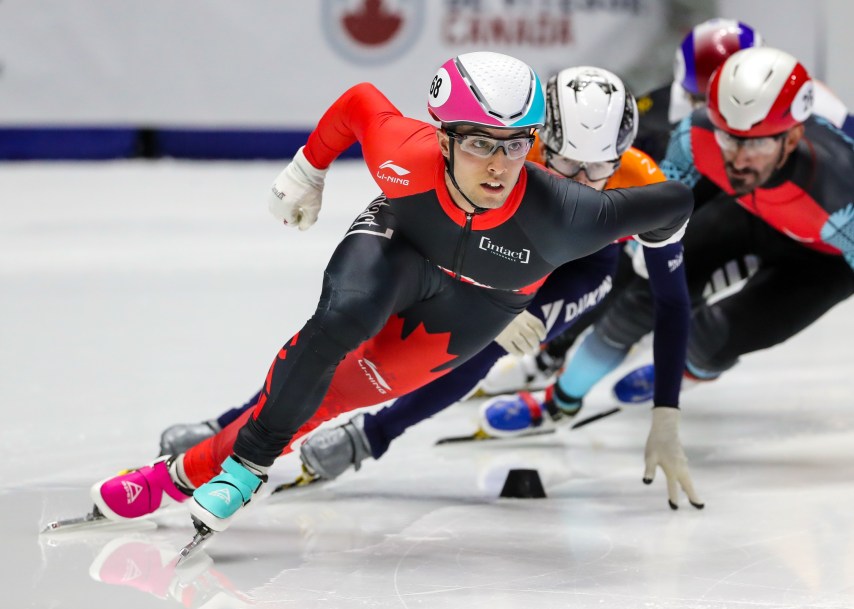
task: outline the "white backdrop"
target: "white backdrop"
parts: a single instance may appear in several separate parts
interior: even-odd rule
[[[529,61],[544,77],[567,65],[596,64],[622,74],[647,53],[666,24],[666,2],[651,0],[352,0],[181,0],[3,0],[0,4],[0,125],[115,125],[289,128],[308,128],[316,122],[319,113],[349,85],[366,80],[376,83],[406,114],[423,117],[426,88],[438,66],[452,55],[473,50],[500,50]]]

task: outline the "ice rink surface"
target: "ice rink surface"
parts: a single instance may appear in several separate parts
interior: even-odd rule
[[[342,478],[255,504],[231,529],[215,538],[200,558],[177,570],[173,561],[193,532],[188,516],[176,507],[156,519],[157,526],[104,530],[64,536],[39,536],[38,531],[50,520],[84,514],[91,506],[87,491],[93,482],[154,458],[160,431],[171,423],[202,420],[243,402],[260,386],[272,357],[313,311],[326,259],[350,222],[378,191],[361,164],[340,162],[331,170],[320,222],[307,233],[284,229],[267,215],[265,196],[280,164],[123,162],[100,164],[8,164],[0,166],[0,390],[5,424],[0,427],[0,523],[3,607],[40,609],[198,607],[466,609],[524,607],[595,609],[851,609],[854,597],[854,301],[848,301],[783,346],[748,357],[722,380],[684,394],[682,435],[697,488],[708,507],[668,509],[662,473],[649,488],[641,483],[649,409],[640,405],[579,430],[529,439],[435,448],[436,438],[472,431],[477,401],[457,405],[403,435],[384,458]],[[537,468],[549,498],[536,500],[497,499],[508,469]],[[587,399],[585,415],[614,405],[606,382]],[[274,483],[287,480],[297,469],[290,456],[271,470]]]

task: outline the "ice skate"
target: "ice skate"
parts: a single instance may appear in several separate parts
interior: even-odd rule
[[[213,436],[221,430],[215,419],[198,423],[180,424],[173,425],[162,432],[160,439],[160,456],[167,455],[176,455],[184,453],[192,447]]]
[[[621,378],[613,387],[613,393],[616,399],[622,403],[631,404],[641,403],[652,400],[654,395],[654,364],[648,364],[632,371]]]
[[[544,425],[542,404],[546,399],[546,393],[541,391],[534,394],[526,392],[497,396],[484,403],[480,408],[478,429],[472,434],[442,438],[437,441],[436,445],[478,441],[554,433],[554,426]]]
[[[321,430],[311,435],[305,443],[300,447],[300,457],[306,471],[310,474],[324,480],[333,480],[350,468],[358,471],[363,460],[372,457],[370,444],[364,430],[364,414],[358,414],[342,425],[332,428]]]
[[[654,381],[655,373],[654,364],[648,364],[632,371],[621,378],[613,387],[613,393],[617,400],[626,404],[636,404],[653,400],[655,385]],[[682,377],[681,392],[685,392],[703,383],[715,380],[717,376],[706,378],[693,373],[687,369]]]
[[[207,532],[221,532],[227,528],[237,513],[247,504],[267,480],[266,475],[258,475],[234,457],[228,457],[222,464],[222,472],[193,492],[193,499],[188,505],[198,532],[204,538],[208,537]]]
[[[91,511],[83,516],[57,520],[47,524],[40,534],[64,533],[104,526],[114,526],[118,523],[127,524],[143,521],[139,519],[154,513],[162,507],[170,503],[181,503],[189,497],[191,490],[173,481],[169,469],[172,457],[166,456],[146,466],[136,469],[124,470],[115,476],[101,481],[91,487],[90,492],[94,505]]]
[[[581,400],[574,401],[563,409],[554,398],[553,385],[547,391],[534,393],[520,392],[511,396],[500,396],[487,402],[481,407],[480,416],[481,430],[488,435],[499,438],[516,437],[540,430],[553,428],[558,422],[567,420],[576,414],[581,407]]]
[[[178,485],[173,479],[170,467],[173,463],[173,456],[163,457],[144,467],[127,471],[113,477],[101,481],[92,486],[90,494],[98,511],[106,518],[117,521],[137,519],[154,513],[164,505],[164,498],[169,502],[181,503],[189,499],[190,489]]]
[[[442,438],[437,441],[436,445],[524,437],[554,433],[557,427],[558,422],[567,421],[575,415],[581,407],[581,400],[567,401],[560,407],[554,397],[555,386],[551,386],[545,390],[533,393],[521,392],[511,395],[496,396],[482,405],[480,411],[478,429],[472,434]],[[592,422],[585,420],[579,426]]]
[[[495,396],[522,391],[536,391],[545,389],[551,383],[564,364],[564,358],[554,358],[544,351],[531,355],[526,355],[521,358],[509,355],[500,359],[481,382],[477,394],[484,396]]]

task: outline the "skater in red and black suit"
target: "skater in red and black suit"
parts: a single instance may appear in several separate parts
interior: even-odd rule
[[[525,63],[496,53],[471,53],[447,61],[434,76],[428,97],[430,114],[441,123],[441,128],[405,117],[374,87],[364,83],[349,90],[327,111],[295,159],[276,180],[271,212],[286,224],[306,229],[317,219],[324,176],[332,160],[356,141],[361,142],[367,166],[383,192],[355,221],[329,261],[316,314],[282,348],[268,371],[257,405],[216,436],[181,455],[95,485],[92,493],[98,507],[110,517],[135,517],[158,508],[163,491],[178,500],[182,490],[197,486],[189,505],[198,525],[221,531],[264,483],[266,470],[296,436],[343,411],[380,403],[426,384],[466,361],[497,337],[528,305],[537,289],[557,266],[594,252],[623,235],[638,234],[639,239],[658,246],[679,238],[693,205],[689,188],[677,183],[663,183],[634,189],[597,192],[524,161],[545,114],[541,82]],[[126,481],[145,487],[147,496],[129,509],[123,487]]]
[[[695,303],[687,359],[687,374],[695,379],[712,380],[735,365],[742,355],[776,345],[800,332],[854,292],[854,141],[824,118],[812,115],[813,84],[805,68],[787,53],[771,48],[752,48],[733,54],[713,76],[708,93],[708,109],[698,110],[678,125],[661,168],[670,178],[692,186],[698,206],[683,239],[688,287]],[[642,280],[636,280],[599,322],[595,331],[601,343],[625,350],[652,328],[649,292]],[[740,291],[711,305],[703,300],[703,289],[713,272],[727,261],[751,254],[759,257],[759,268]],[[628,391],[634,382],[641,386],[654,374],[651,366],[634,371],[621,382]]]

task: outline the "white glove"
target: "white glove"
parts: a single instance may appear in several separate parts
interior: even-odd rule
[[[652,484],[658,465],[664,471],[667,481],[669,506],[674,510],[678,509],[678,486],[682,488],[688,497],[690,503],[697,509],[702,509],[704,505],[695,492],[688,467],[688,463],[679,438],[679,424],[681,413],[680,409],[669,407],[657,407],[652,410],[653,417],[652,426],[645,446],[645,471],[643,479],[644,484]]]
[[[274,182],[268,199],[270,212],[273,216],[287,225],[297,227],[301,230],[309,229],[316,221],[321,207],[321,198],[325,177],[328,169],[320,170],[312,166],[306,158],[301,147],[294,156],[292,162],[279,174]]]
[[[541,342],[546,338],[546,328],[541,320],[527,311],[523,311],[495,338],[496,342],[509,353],[520,357],[538,350]]]

